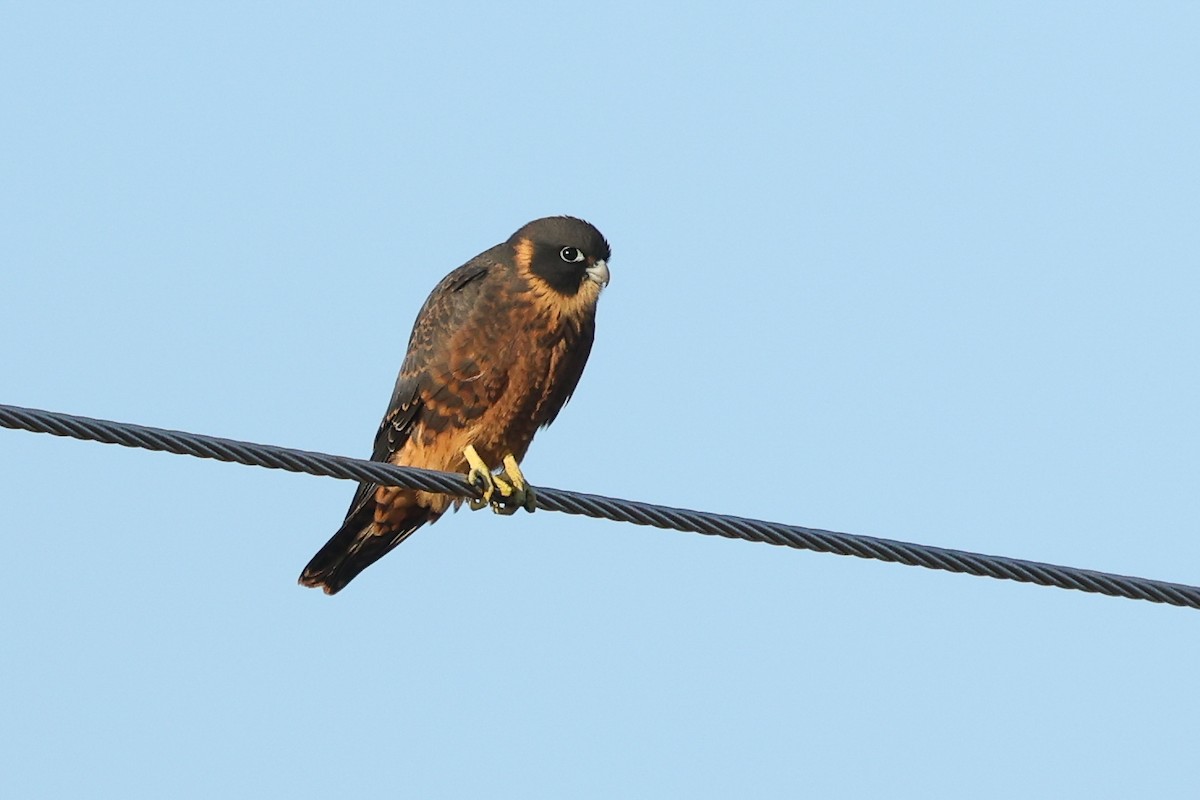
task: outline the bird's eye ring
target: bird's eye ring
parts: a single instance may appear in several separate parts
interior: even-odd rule
[[[575,263],[583,261],[585,257],[583,253],[577,248],[569,246],[561,248],[560,256],[563,261],[570,263]]]

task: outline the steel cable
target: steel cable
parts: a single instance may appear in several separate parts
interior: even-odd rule
[[[710,513],[537,486],[537,508],[653,527],[705,534],[974,575],[1200,609],[1200,587],[846,533]],[[462,497],[479,496],[462,474],[431,471],[327,454],[0,404],[0,426],[28,431],[295,472],[441,492]]]

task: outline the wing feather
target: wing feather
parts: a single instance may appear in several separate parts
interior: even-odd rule
[[[440,372],[437,362],[446,351],[447,341],[477,302],[481,281],[487,274],[491,263],[490,253],[484,253],[446,276],[431,293],[419,313],[410,338],[408,350],[386,412],[375,437],[371,461],[390,462],[408,441],[417,422],[421,420],[426,405],[423,399],[432,390],[431,375]],[[360,482],[346,515],[347,521],[373,499],[378,485],[373,482]]]

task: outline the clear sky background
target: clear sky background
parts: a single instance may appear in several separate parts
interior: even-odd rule
[[[6,4],[0,15],[0,402],[365,457],[420,305],[442,275],[535,217],[566,212],[592,220],[613,242],[612,283],[600,304],[597,343],[575,399],[534,444],[525,471],[536,484],[1200,584],[1200,89],[1200,9],[1191,3],[1035,3],[605,4]],[[453,514],[416,535],[333,599],[294,584],[301,567],[338,526],[353,484],[0,430],[4,598],[0,603],[0,777],[10,797],[732,797],[1122,797],[1194,793],[1200,732],[1200,612],[558,515]]]

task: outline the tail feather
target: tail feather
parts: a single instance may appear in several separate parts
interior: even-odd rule
[[[381,533],[373,519],[374,503],[369,503],[348,517],[341,527],[317,553],[304,569],[299,579],[300,585],[322,588],[327,595],[336,594],[365,569],[397,546],[422,525],[436,518],[432,509],[413,505],[398,525],[389,524],[387,533]]]

